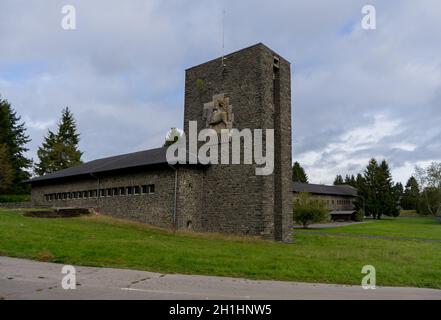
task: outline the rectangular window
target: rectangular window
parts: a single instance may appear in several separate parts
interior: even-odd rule
[[[155,186],[156,185],[153,184],[149,185],[149,193],[155,193]]]
[[[78,198],[83,198],[83,193],[82,192],[78,192]]]
[[[133,193],[133,187],[129,186],[128,188],[127,186],[127,193],[128,195],[132,195]]]
[[[61,193],[57,193],[57,200],[61,200],[62,198],[62,194]]]
[[[112,193],[111,194],[112,190],[111,188],[107,188],[106,191],[106,196],[109,197],[113,194]]]
[[[99,197],[104,197],[105,195],[105,190],[104,189],[100,189],[99,192]]]
[[[121,195],[125,195],[126,193],[126,188],[124,187],[120,187],[119,190],[119,194]]]
[[[137,195],[141,194],[140,193],[140,187],[138,186],[134,186],[133,191],[134,189],[134,194]]]
[[[118,196],[119,195],[118,190],[118,188],[113,188],[113,192],[112,190],[113,194],[113,196]]]
[[[97,190],[92,190],[92,197],[95,198],[97,197]]]
[[[147,194],[148,192],[148,188],[149,190],[148,185],[142,185],[141,190],[142,194]]]

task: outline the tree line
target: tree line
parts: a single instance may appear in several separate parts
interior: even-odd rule
[[[405,186],[398,182],[394,184],[389,165],[385,159],[379,162],[375,159],[371,159],[363,172],[356,175],[336,175],[333,185],[348,185],[357,189],[358,195],[355,205],[356,211],[362,211],[366,215],[380,220],[383,215],[395,217],[399,215],[401,209],[406,210],[413,210],[422,215],[428,215],[441,216],[441,163],[433,162],[426,168],[416,166],[414,175],[409,178]],[[305,171],[297,161],[293,166],[293,181],[308,183],[308,177]]]
[[[81,159],[82,153],[78,147],[80,139],[77,131],[76,122],[72,113],[68,107],[62,110],[61,118],[55,132],[49,130],[37,152],[38,161],[34,162],[25,155],[28,150],[26,146],[31,140],[26,133],[25,123],[7,100],[0,97],[0,194],[24,194],[29,193],[29,186],[22,182],[31,177],[31,171],[38,175],[42,175],[63,169],[82,163]]]

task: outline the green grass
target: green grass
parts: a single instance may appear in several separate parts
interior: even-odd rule
[[[305,232],[319,232],[346,234],[381,236],[403,238],[417,238],[437,240],[441,240],[441,224],[437,221],[435,217],[410,217],[388,218],[389,217],[378,220],[365,220],[366,222],[362,224],[355,224],[336,228],[322,229],[312,229]],[[302,233],[306,231],[301,230]]]
[[[390,240],[316,235],[312,233],[296,232],[294,244],[285,244],[251,238],[227,236],[212,234],[172,233],[168,231],[102,216],[62,219],[27,218],[14,211],[0,209],[0,254],[17,257],[72,264],[92,266],[126,268],[171,273],[197,274],[242,277],[254,279],[270,279],[326,283],[352,284],[359,285],[363,276],[360,271],[365,264],[375,265],[377,272],[377,285],[406,286],[441,288],[441,244],[415,241]],[[390,227],[397,226],[402,229],[407,224],[401,219],[376,223],[359,225],[358,228],[366,227],[373,231],[376,224],[381,229],[385,227],[385,223],[391,223]],[[430,228],[435,227],[427,221],[416,218],[415,223],[418,234],[422,233],[420,224]],[[433,229],[430,234],[436,233]]]
[[[31,201],[31,196],[27,194],[22,194],[24,195],[0,195],[0,203],[4,203],[19,202]]]

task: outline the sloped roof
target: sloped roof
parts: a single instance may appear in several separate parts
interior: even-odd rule
[[[70,177],[111,171],[136,167],[140,167],[158,164],[167,164],[166,155],[167,147],[163,147],[161,148],[151,149],[132,153],[109,157],[95,160],[88,162],[69,168],[58,171],[28,180],[26,182],[30,183],[55,179],[58,179]]]
[[[346,196],[357,196],[357,190],[351,186],[347,185],[341,185],[335,186],[315,184],[303,183],[297,182],[293,182],[293,189],[292,191],[297,193],[304,192],[315,194],[331,195]]]

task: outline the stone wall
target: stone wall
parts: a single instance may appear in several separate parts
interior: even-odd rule
[[[101,213],[123,218],[127,218],[162,227],[170,227],[172,224],[172,220],[174,193],[174,174],[170,168],[156,169],[151,170],[145,169],[138,172],[111,174],[94,177],[64,181],[60,183],[42,184],[34,184],[32,190],[32,200],[34,205],[58,208],[74,207],[89,208],[94,208]],[[154,184],[155,188],[154,193],[131,195],[103,196],[88,198],[46,201],[45,194],[83,191],[92,190],[133,186],[140,186],[147,184]]]
[[[198,121],[198,131],[205,128],[205,121],[203,117],[203,106],[212,100],[213,95],[224,93],[230,100],[234,115],[233,129],[275,129],[275,173],[267,176],[256,176],[255,171],[256,165],[211,165],[204,173],[204,192],[202,196],[202,228],[208,231],[242,234],[258,235],[270,239],[291,241],[292,211],[291,178],[291,112],[290,83],[290,63],[263,45],[259,44],[226,56],[224,61],[225,67],[222,66],[222,59],[216,59],[186,70],[185,92],[184,130],[188,138],[189,121]],[[273,81],[275,56],[278,61],[278,70],[279,83],[276,89]],[[278,100],[275,104],[275,90],[277,90]]]

